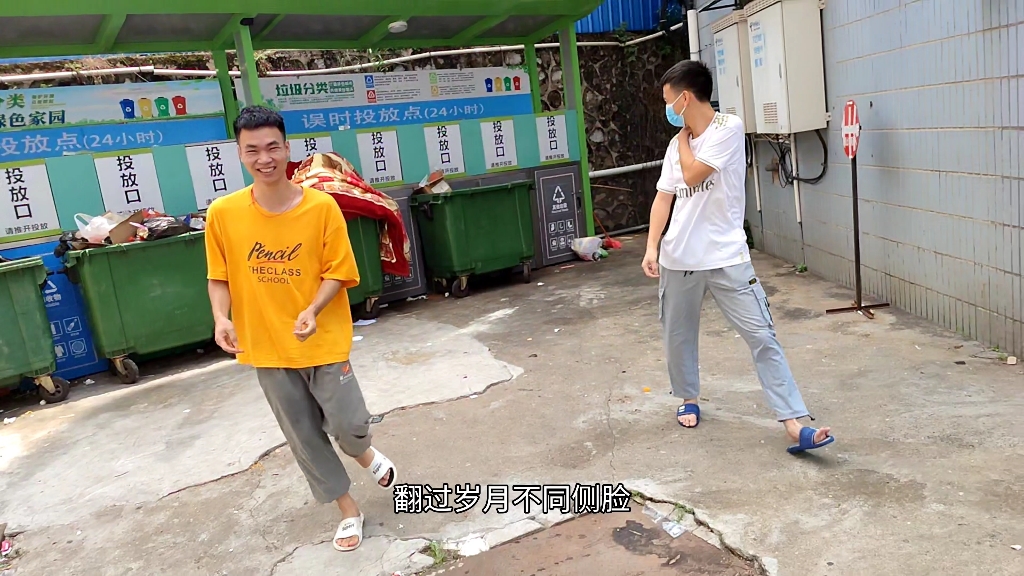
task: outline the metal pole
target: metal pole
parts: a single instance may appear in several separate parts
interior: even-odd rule
[[[225,114],[226,128],[229,137],[234,137],[234,122],[238,115],[238,105],[234,93],[233,84],[227,62],[227,55],[225,50],[214,50],[212,55],[215,66],[217,70],[217,77],[219,82]]]
[[[258,71],[255,61],[254,51],[249,26],[244,24],[240,24],[234,35],[236,51],[236,58],[241,72],[243,97],[247,106],[259,105],[264,103],[259,84]]]
[[[853,312],[859,313],[870,319],[875,318],[872,309],[887,308],[889,303],[874,304],[865,306],[862,299],[861,255],[860,248],[859,204],[856,154],[851,159],[851,176],[852,188],[851,193],[853,204],[853,221],[855,277],[855,300],[853,306],[826,310],[826,314]]]
[[[539,114],[543,112],[542,94],[540,88],[539,73],[537,59],[536,46],[532,43],[526,43],[524,50],[524,59],[525,59],[529,76],[530,86],[534,114]]]
[[[858,193],[857,164],[856,156],[851,161],[852,198],[853,202],[853,234],[855,270],[855,306],[861,307],[863,302],[862,297],[861,258],[860,246],[859,205]]]
[[[751,139],[752,158],[753,170],[753,179],[755,195],[756,206],[757,212],[762,213],[762,201],[759,177],[759,165],[757,155],[757,140]]]
[[[687,19],[688,37],[690,56],[690,60],[700,60],[699,29],[699,18],[697,10],[688,10],[686,14]]]
[[[588,138],[586,128],[582,79],[580,70],[575,25],[570,24],[558,33],[561,47],[561,59],[563,71],[563,82],[565,94],[565,107],[576,111],[577,128],[580,150],[581,172],[586,175],[582,179],[583,197],[586,231],[588,236],[595,236],[592,195],[589,174],[589,167]]]

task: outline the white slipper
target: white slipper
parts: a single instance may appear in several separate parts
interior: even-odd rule
[[[340,524],[332,542],[335,549],[341,552],[348,552],[353,551],[358,548],[361,544],[363,536],[363,526],[365,518],[362,512],[359,517],[349,518],[343,520]],[[346,539],[357,536],[358,540],[355,546],[347,547],[339,546],[338,540]]]
[[[393,462],[371,446],[374,456],[369,469],[375,480],[378,486],[386,490],[391,488],[395,484],[397,477],[397,470]],[[389,470],[391,471],[391,478],[387,485],[380,485],[380,481],[386,476]]]

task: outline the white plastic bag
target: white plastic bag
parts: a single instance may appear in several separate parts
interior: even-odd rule
[[[91,243],[103,243],[112,229],[120,223],[124,218],[109,212],[101,216],[93,217],[80,213],[75,215],[75,221],[78,227],[80,236],[85,240]]]
[[[601,258],[601,251],[603,239],[599,237],[586,237],[575,239],[572,244],[572,248],[579,258],[586,261],[595,261]]]

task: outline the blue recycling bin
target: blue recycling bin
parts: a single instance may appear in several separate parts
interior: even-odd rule
[[[135,102],[130,99],[124,99],[120,101],[120,105],[125,120],[130,120],[136,118],[135,111]]]
[[[57,245],[56,241],[0,251],[0,255],[10,259],[37,256],[41,258],[48,271],[47,280],[43,287],[43,296],[53,338],[57,369],[54,375],[69,380],[107,371],[109,367],[109,360],[98,356],[94,348],[87,316],[79,289],[62,272],[63,264],[53,253]]]

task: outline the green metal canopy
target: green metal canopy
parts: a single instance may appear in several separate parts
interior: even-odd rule
[[[336,49],[490,45],[536,41],[567,27],[594,10],[602,0],[90,0],[53,0],[32,2],[5,1],[0,13],[0,57],[33,57],[119,53],[143,53],[217,50],[234,47],[234,35],[241,21],[247,25],[253,49]],[[408,22],[407,31],[391,34],[389,24],[399,20]]]
[[[241,78],[241,92],[247,103],[263,102],[254,55],[255,50],[292,49],[313,50],[340,49],[455,47],[489,45],[524,44],[536,114],[541,112],[535,42],[557,32],[560,40],[565,109],[575,110],[580,150],[587,234],[594,235],[593,210],[575,22],[593,11],[603,0],[68,0],[30,1],[0,0],[0,58],[203,51],[211,51],[223,97],[228,133],[239,108],[229,71],[226,51],[235,49]],[[404,30],[392,32],[390,24],[405,22]]]

